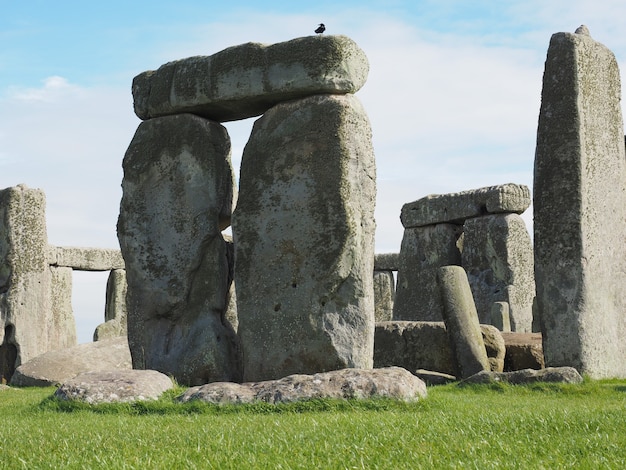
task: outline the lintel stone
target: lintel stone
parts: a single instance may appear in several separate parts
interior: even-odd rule
[[[530,190],[527,186],[510,183],[506,184],[447,194],[433,194],[404,205],[401,211],[401,222],[405,228],[409,228],[442,223],[449,223],[462,224],[466,219],[489,214],[502,213],[514,213],[521,214],[530,206],[531,200]]]
[[[48,261],[50,265],[61,267],[69,267],[74,270],[85,271],[108,271],[116,269],[124,269],[125,265],[120,249],[85,248],[87,247],[66,247],[50,246],[48,252]]]
[[[366,81],[369,70],[368,61],[363,51],[350,38],[340,35],[302,37],[271,45],[248,43],[228,48],[210,56],[196,56],[164,64],[157,71],[145,71],[134,78],[132,89],[135,114],[143,120],[171,114],[192,113],[219,122],[237,120],[259,115],[280,102],[302,98],[317,94],[341,94],[354,93],[360,89]]]

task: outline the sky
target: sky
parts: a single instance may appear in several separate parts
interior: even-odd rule
[[[0,189],[22,183],[46,193],[48,238],[51,245],[119,248],[116,231],[121,189],[123,156],[140,121],[133,113],[131,89],[132,77],[170,61],[197,55],[211,55],[225,48],[247,42],[276,43],[311,34],[320,22],[326,24],[326,34],[349,35],[364,51],[370,63],[369,79],[357,94],[371,121],[377,165],[376,253],[399,252],[403,231],[399,216],[402,205],[430,194],[441,194],[512,182],[532,187],[533,165],[544,61],[552,33],[573,30],[586,23],[593,37],[614,52],[622,71],[626,65],[626,35],[623,28],[626,5],[622,0],[426,1],[256,1],[142,0],[101,2],[33,0],[26,2],[0,1]],[[104,295],[107,273],[74,272],[73,303],[79,342],[90,342],[95,326],[104,320]],[[232,140],[232,159],[236,172],[254,119],[225,124]],[[532,233],[532,207],[522,215]]]

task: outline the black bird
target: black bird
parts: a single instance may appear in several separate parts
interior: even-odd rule
[[[316,34],[322,34],[325,30],[326,29],[324,24],[322,22],[315,31]]]

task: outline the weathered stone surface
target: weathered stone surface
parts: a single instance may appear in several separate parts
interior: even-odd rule
[[[376,397],[386,397],[411,402],[427,396],[426,384],[407,370],[397,367],[390,367],[382,369],[346,369],[310,375],[296,374],[276,380],[252,383],[235,384],[229,383],[214,383],[190,388],[179,397],[179,401],[201,400],[215,404],[234,403],[248,403],[259,401],[275,404],[322,398],[361,399]]]
[[[76,341],[75,325],[71,311],[59,311],[66,305],[64,292],[55,292],[55,301],[53,307],[53,289],[60,288],[62,278],[55,277],[48,264],[47,255],[48,248],[45,213],[45,196],[42,190],[28,188],[23,185],[0,190],[0,352],[2,369],[0,376],[9,381],[16,367],[36,356],[50,350],[72,346]]]
[[[98,371],[114,369],[131,369],[131,357],[126,338],[114,338],[91,343],[80,344],[70,348],[47,352],[34,358],[18,367],[13,376],[10,384],[17,386],[48,386],[60,384],[79,374],[90,371]]]
[[[513,213],[522,214],[530,205],[531,201],[530,190],[527,186],[510,183],[501,185],[447,194],[441,194],[429,195],[416,201],[403,205],[401,212],[401,221],[404,227],[407,228],[444,223],[462,224],[466,219],[495,213]]]
[[[374,271],[373,288],[374,286],[375,314],[375,322],[385,321],[389,321],[392,319],[394,298],[395,294],[395,281],[392,271]]]
[[[445,266],[438,269],[437,280],[442,296],[444,322],[459,369],[460,377],[466,378],[482,370],[489,370],[490,366],[481,332],[477,314],[467,276],[463,268],[459,266]]]
[[[114,249],[93,248],[79,247],[67,247],[49,246],[48,259],[49,264],[60,267],[69,267],[75,270],[86,271],[107,271],[115,269],[124,269],[124,262],[120,250]]]
[[[241,372],[238,339],[231,326],[223,320],[231,281],[227,245],[220,232],[229,224],[233,198],[233,174],[230,159],[230,143],[225,127],[189,113],[144,121],[139,127],[124,157],[123,193],[118,224],[118,237],[126,265],[127,286],[127,327],[134,368],[157,370],[171,375],[181,384],[193,385],[217,381],[241,381]]]
[[[374,346],[374,367],[378,368],[396,366],[412,371],[423,369],[457,376],[459,373],[444,322],[393,321],[376,323]],[[486,325],[480,325],[483,341],[490,347],[486,348],[490,366],[496,371],[502,371],[505,354],[504,344],[498,331],[493,327]]]
[[[107,338],[111,338],[121,336],[127,337],[127,318],[126,295],[127,291],[126,272],[122,269],[111,270],[107,281],[105,301],[105,323],[99,324],[94,333],[93,340],[96,341]]]
[[[456,381],[456,377],[452,375],[438,372],[430,371],[423,369],[419,369],[413,373],[415,375],[426,383],[427,387],[428,386],[444,385]]]
[[[470,384],[485,384],[497,382],[504,382],[517,385],[541,382],[556,383],[571,383],[575,384],[580,383],[584,380],[574,367],[557,367],[555,368],[548,368],[540,370],[526,369],[517,371],[500,373],[488,371],[482,371],[466,379],[459,383],[460,387]]]
[[[64,400],[85,402],[91,404],[156,400],[166,391],[174,387],[172,380],[165,374],[152,370],[116,370],[108,371],[102,370],[82,373],[62,384],[56,391],[54,396]]]
[[[374,269],[378,271],[398,271],[400,262],[400,253],[379,253],[375,254],[374,265]]]
[[[171,114],[190,112],[217,121],[231,121],[259,115],[278,103],[317,94],[337,94],[354,93],[360,89],[366,81],[369,67],[365,54],[352,40],[344,36],[325,35],[318,37],[303,37],[280,43],[268,45],[249,43],[231,47],[210,56],[193,57],[165,64],[156,71],[147,71],[135,77],[133,84],[134,109],[138,117],[145,119]]]
[[[571,366],[593,378],[612,377],[626,377],[626,298],[623,293],[626,282],[626,162],[623,124],[620,103],[621,89],[618,65],[613,53],[586,34],[557,33],[552,36],[546,59],[539,119],[534,174],[534,224],[535,274],[537,286],[537,306],[542,323],[544,353],[547,366]]]
[[[401,246],[396,292],[393,315],[393,320],[428,321],[441,321],[443,308],[440,294],[436,279],[438,267],[461,264],[461,254],[458,243],[462,231],[460,226],[449,224],[438,225],[405,229]]]
[[[373,278],[374,248],[375,165],[369,121],[359,101],[352,95],[319,95],[277,105],[256,122],[244,152],[240,178],[241,193],[233,219],[236,261],[235,276],[240,337],[244,348],[244,381],[272,379],[295,373],[313,373],[350,367],[372,368],[374,317]]]
[[[503,332],[510,332],[511,328],[509,306],[508,302],[494,302],[491,307],[490,323]]]
[[[504,371],[512,371],[526,369],[541,369],[545,367],[545,363],[543,354],[542,337],[541,333],[501,333],[505,343],[506,351]]]
[[[484,324],[490,324],[494,302],[508,302],[510,324],[513,331],[530,332],[532,328],[532,309],[535,290],[532,242],[522,218],[516,214],[499,214],[467,219],[464,223],[463,234],[462,266],[466,270],[480,322]]]

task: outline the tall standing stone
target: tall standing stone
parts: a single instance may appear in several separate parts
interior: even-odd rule
[[[69,347],[76,344],[76,330],[71,308],[71,269],[48,266],[48,247],[45,212],[45,196],[43,191],[20,185],[0,191],[0,367],[0,374],[5,381],[9,380],[17,366],[47,351]]]
[[[537,137],[534,177],[534,218],[535,274],[537,289],[537,306],[541,320],[546,366],[572,366],[594,378],[615,376],[626,377],[626,297],[623,290],[626,284],[626,166],[623,123],[620,106],[620,80],[617,62],[612,52],[586,34],[557,33],[552,36],[546,59]]]
[[[127,287],[127,330],[134,368],[154,369],[171,375],[183,384],[194,385],[217,381],[237,381],[241,379],[240,361],[237,337],[231,326],[224,319],[231,280],[226,243],[221,234],[221,229],[228,225],[233,201],[233,175],[230,160],[230,142],[225,127],[189,113],[148,120],[140,125],[124,157],[123,193],[118,224],[118,236],[126,267]]]
[[[533,249],[532,242],[522,218],[516,214],[494,214],[481,217],[470,218],[465,221],[463,235],[462,265],[466,270],[481,324],[492,324],[493,305],[498,302],[507,302],[512,331],[530,332],[532,328],[532,307],[535,294],[535,287],[533,265]]]
[[[443,321],[443,306],[437,282],[437,269],[445,265],[461,265],[461,252],[458,245],[459,238],[462,232],[462,226],[445,223],[417,227],[405,228],[399,258],[398,277],[393,312],[393,320],[428,321]]]
[[[373,364],[374,312],[373,286],[374,248],[375,165],[369,121],[358,99],[352,95],[317,95],[308,98],[282,103],[269,110],[256,122],[244,152],[240,178],[240,193],[237,208],[233,216],[233,231],[235,243],[235,276],[240,335],[243,347],[245,382],[278,378],[295,373],[308,374],[344,368],[371,368]]]

